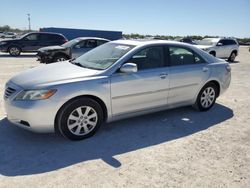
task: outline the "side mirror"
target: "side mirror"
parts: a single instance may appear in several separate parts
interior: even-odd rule
[[[120,72],[125,73],[134,73],[138,71],[137,66],[135,63],[125,63],[125,65],[124,63],[120,69]]]
[[[79,49],[82,47],[79,45],[75,45],[74,48]]]
[[[217,43],[217,46],[223,46],[223,44],[221,43]]]

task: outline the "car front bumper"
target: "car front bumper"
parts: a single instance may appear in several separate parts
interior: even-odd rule
[[[18,101],[14,99],[20,91],[24,90],[21,87],[9,81],[5,86],[4,101],[5,110],[7,114],[7,119],[14,124],[20,127],[34,132],[47,133],[54,132],[54,128],[55,118],[58,111],[63,104],[63,101],[58,100],[52,97],[48,99],[44,100],[22,100]]]
[[[56,114],[60,107],[58,106],[58,102],[52,100],[46,99],[48,100],[30,101],[22,101],[8,100],[8,99],[4,101],[5,108],[7,115],[7,119],[11,122],[19,127],[35,132],[45,133],[49,133],[54,132],[54,126]]]

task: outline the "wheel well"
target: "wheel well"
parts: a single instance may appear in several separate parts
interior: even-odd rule
[[[56,58],[56,57],[61,55],[67,57],[69,60],[70,58],[67,54],[60,52],[59,52],[55,54],[53,58],[53,59]]]
[[[234,53],[235,53],[237,57],[238,54],[238,51],[237,50],[233,50],[231,54]]]
[[[215,51],[211,51],[211,52],[208,53],[215,56],[216,56],[216,52]]]
[[[17,45],[11,45],[9,46],[7,51],[9,52],[9,51],[11,47],[16,47],[20,49],[21,52],[23,50]]]
[[[209,81],[207,84],[211,83],[215,84],[218,90],[217,98],[220,94],[220,85],[218,81],[212,80],[213,81]]]
[[[108,115],[107,108],[104,102],[99,98],[95,96],[91,95],[81,95],[83,96],[78,96],[71,99],[66,102],[61,106],[56,115],[54,122],[55,130],[57,130],[57,122],[58,116],[60,112],[63,108],[66,105],[72,101],[78,99],[85,97],[85,98],[89,98],[97,102],[101,107],[103,111],[104,118],[104,122],[107,119]]]

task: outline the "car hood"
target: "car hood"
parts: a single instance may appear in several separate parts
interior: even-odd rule
[[[195,45],[196,47],[201,49],[205,49],[213,47],[212,45]]]
[[[59,46],[46,46],[48,47],[43,47],[38,50],[39,51],[48,51],[57,50],[61,50],[65,49],[65,47]]]
[[[43,87],[46,85],[52,85],[56,83],[62,83],[69,80],[79,79],[82,78],[97,75],[101,71],[89,69],[74,65],[74,64],[70,63],[67,61],[62,61],[64,62],[60,62],[47,65],[42,65],[38,67],[27,70],[11,78],[10,82],[11,82],[23,88],[24,89],[31,89],[36,88]]]

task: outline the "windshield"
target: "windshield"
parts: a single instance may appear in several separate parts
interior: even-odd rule
[[[197,44],[202,45],[212,45],[213,46],[217,44],[218,40],[217,39],[205,38],[205,39],[198,41]]]
[[[80,41],[78,39],[74,39],[72,40],[71,40],[63,44],[62,47],[69,48],[67,47],[71,47]]]
[[[75,60],[74,59],[73,63],[78,64],[83,67],[93,69],[102,70],[106,69],[116,62],[118,60],[124,55],[131,50],[134,46],[115,43],[106,43],[84,54]]]

